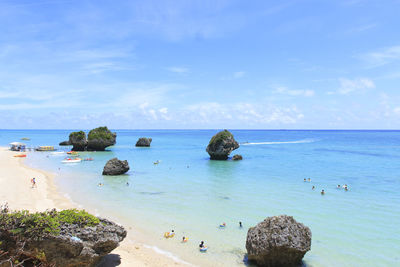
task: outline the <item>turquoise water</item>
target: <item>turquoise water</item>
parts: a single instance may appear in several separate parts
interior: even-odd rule
[[[210,161],[204,148],[216,130],[152,130],[147,131],[117,130],[117,144],[105,152],[87,152],[82,155],[93,157],[94,161],[71,165],[62,165],[62,157],[39,152],[31,153],[26,160],[29,165],[58,173],[55,184],[74,201],[100,214],[106,214],[127,225],[131,225],[143,234],[130,237],[174,254],[183,260],[205,266],[244,266],[246,230],[268,216],[288,214],[312,229],[312,250],[304,257],[306,266],[400,266],[400,234],[400,131],[265,131],[233,130],[234,137],[242,144],[235,152],[243,155],[244,161]],[[31,145],[56,145],[67,138],[69,131],[0,130],[0,145],[5,145],[22,137],[30,137],[32,141],[24,141]],[[115,177],[104,177],[100,174],[106,161],[115,156],[129,161],[131,169],[126,175]],[[152,148],[134,148],[135,141],[142,136],[153,137]],[[198,253],[197,246],[202,239],[210,248],[207,253]],[[177,238],[166,240],[162,237],[163,233],[172,229],[177,232]],[[350,191],[336,189],[337,184],[348,184]],[[184,235],[189,237],[189,243],[181,244],[178,240]],[[226,229],[218,229],[218,225],[223,222],[227,223]],[[238,227],[238,221],[243,221],[244,229]],[[321,189],[326,190],[326,195],[320,196]],[[157,166],[152,163],[157,160],[162,161]],[[302,182],[310,176],[312,182]],[[98,187],[97,183],[104,183],[104,187]],[[317,190],[310,189],[314,185]]]

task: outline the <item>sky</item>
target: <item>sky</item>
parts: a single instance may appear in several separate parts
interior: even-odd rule
[[[0,0],[0,129],[87,129],[104,125],[116,129],[400,129],[400,0],[277,1],[273,0],[252,1],[198,0],[144,1]]]

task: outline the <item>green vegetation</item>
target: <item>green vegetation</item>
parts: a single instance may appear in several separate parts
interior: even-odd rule
[[[33,213],[29,213],[29,211],[23,210],[24,211],[4,212],[0,213],[0,228],[7,230],[16,235],[21,234],[28,237],[37,238],[44,234],[58,234],[60,230],[60,225],[65,224],[76,224],[81,227],[94,226],[99,224],[100,220],[96,217],[83,210],[72,209],[60,211],[60,212],[54,209],[49,211]]]
[[[229,131],[225,129],[224,131],[221,131],[212,137],[209,143],[210,146],[219,144],[221,142],[225,139],[232,138],[233,138],[233,136]]]
[[[111,140],[114,138],[113,135],[109,129],[105,126],[103,127],[99,127],[91,130],[88,135],[88,140],[101,139],[107,140]]]
[[[74,132],[70,133],[69,138],[73,138],[77,140],[81,140],[85,139],[85,132],[81,131],[77,131],[79,132]]]

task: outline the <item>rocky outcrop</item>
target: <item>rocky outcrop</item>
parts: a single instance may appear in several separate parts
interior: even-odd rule
[[[206,149],[206,150],[210,156],[210,159],[215,160],[226,160],[231,152],[236,149],[239,148],[239,145],[235,140],[233,136],[228,130],[225,130],[218,133],[212,137]]]
[[[103,151],[109,146],[113,146],[116,142],[116,133],[112,133],[107,127],[97,127],[99,128],[92,129],[89,133],[86,140],[86,135],[84,131],[74,132],[70,133],[69,138],[68,144],[73,146],[72,151]],[[60,145],[64,145],[65,141],[60,143]]]
[[[301,266],[302,260],[306,252],[311,249],[311,230],[299,222],[295,221],[293,217],[285,215],[279,215],[281,216],[267,217],[264,221],[249,229],[247,234],[246,247],[248,254],[248,260],[256,262],[258,266],[279,267]]]
[[[140,137],[136,143],[136,147],[150,147],[151,141],[152,143],[152,138],[150,138],[142,137],[141,139]]]
[[[69,141],[63,141],[58,144],[61,146],[67,146],[71,145]]]
[[[86,150],[87,143],[86,136],[85,132],[81,131],[77,131],[79,132],[74,132],[70,133],[69,138],[69,143],[73,146],[72,150],[75,151],[82,151]]]
[[[238,154],[235,154],[232,158],[232,160],[237,161],[238,160],[242,160],[243,159],[242,155]]]
[[[87,150],[90,151],[104,151],[106,147],[114,145],[116,142],[116,133],[112,133],[107,127],[99,127],[94,129],[89,132],[88,137]]]
[[[120,175],[126,173],[129,169],[129,165],[127,161],[127,160],[122,161],[117,158],[113,158],[108,161],[104,167],[102,175]]]
[[[5,260],[11,260],[11,262],[24,262],[23,266],[66,266],[70,267],[87,266],[96,266],[102,258],[116,248],[122,240],[126,237],[127,233],[124,228],[106,219],[98,218],[83,211],[71,210],[67,210],[59,212],[54,210],[45,212],[32,214],[20,212],[9,213],[0,215],[0,259],[0,263]],[[4,266],[10,266],[10,262],[6,262]]]

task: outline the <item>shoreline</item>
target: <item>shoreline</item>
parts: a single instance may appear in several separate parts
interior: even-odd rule
[[[8,203],[10,210],[19,210],[24,209],[33,212],[42,211],[55,208],[59,210],[62,209],[76,208],[80,209],[76,203],[64,196],[61,193],[54,183],[55,174],[44,171],[45,170],[31,168],[24,163],[24,158],[13,157],[21,152],[12,152],[5,147],[0,147],[0,167],[3,171],[0,174],[0,193],[1,205]],[[130,227],[125,227],[128,233],[128,235],[115,250],[105,257],[103,261],[99,266],[103,267],[120,266],[186,266],[191,265],[176,257],[170,253],[136,241],[129,236],[135,231]],[[36,187],[32,189],[30,179],[36,177]],[[28,155],[33,152],[25,152]],[[85,209],[92,213],[90,209]]]

